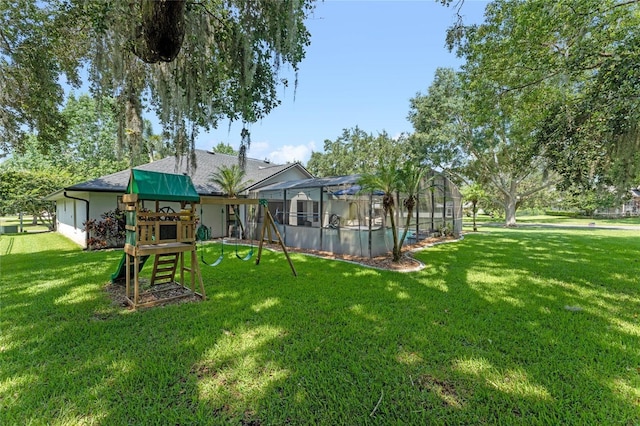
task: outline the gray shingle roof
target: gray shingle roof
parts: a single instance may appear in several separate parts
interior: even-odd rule
[[[297,189],[333,186],[350,186],[356,184],[361,176],[362,175],[352,175],[331,177],[315,178],[311,178],[302,180],[281,182],[270,184],[260,189],[263,190]]]
[[[236,155],[221,154],[203,150],[195,150],[197,168],[191,170],[189,174],[199,195],[223,195],[221,189],[215,184],[210,181],[211,174],[216,171],[222,166],[231,166],[238,163],[238,159]],[[310,177],[308,171],[298,163],[278,165],[265,161],[246,158],[246,179],[251,183],[246,189],[251,189],[257,187],[266,180],[289,169],[297,167]],[[113,192],[122,193],[126,191],[130,175],[129,169],[64,188],[68,191],[80,191]],[[167,173],[182,174],[187,174],[187,160],[184,156],[178,159],[170,157],[135,167],[137,169]]]

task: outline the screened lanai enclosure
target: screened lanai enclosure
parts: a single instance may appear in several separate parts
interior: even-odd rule
[[[393,246],[391,226],[389,216],[385,214],[382,203],[382,192],[364,192],[358,184],[359,175],[337,177],[316,178],[278,183],[262,188],[251,196],[267,200],[269,209],[287,246],[367,257],[376,257],[390,252]],[[426,174],[422,181],[416,206],[410,218],[405,244],[412,244],[435,236],[460,234],[462,229],[462,213],[461,196],[457,187],[442,174],[432,172]],[[401,233],[406,228],[407,212],[403,205],[406,195],[401,193],[396,195],[396,223]],[[258,212],[257,218],[263,218],[263,212]]]

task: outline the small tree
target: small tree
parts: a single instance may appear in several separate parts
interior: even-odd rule
[[[223,142],[220,142],[212,148],[212,151],[216,153],[226,154],[231,155],[237,155],[238,151],[234,150],[232,146]]]
[[[239,165],[235,164],[231,166],[220,166],[216,172],[212,173],[210,180],[219,186],[227,197],[232,198],[237,198],[238,194],[250,184],[252,180],[245,180],[246,172]],[[245,231],[241,220],[239,222],[243,236]],[[233,208],[236,213],[239,205],[234,205]]]
[[[55,221],[55,204],[43,198],[69,184],[73,179],[69,173],[51,168],[45,168],[41,170],[13,170],[0,167],[0,206],[5,213],[23,212],[33,216],[33,225],[37,224],[38,220],[47,224],[50,229],[54,229]]]
[[[477,228],[476,219],[478,208],[478,204],[482,199],[486,198],[487,195],[483,188],[477,183],[473,183],[460,189],[462,193],[464,199],[472,203],[472,209],[473,231],[477,233]]]
[[[402,187],[398,171],[395,160],[387,164],[381,161],[376,172],[362,174],[358,182],[365,191],[374,191],[378,190],[383,192],[383,208],[385,216],[388,214],[390,218],[393,240],[392,258],[394,262],[399,262],[401,257],[401,247],[399,246],[398,231],[395,221],[395,205],[394,196]]]
[[[112,247],[121,247],[124,245],[126,233],[124,212],[118,209],[114,209],[101,214],[101,220],[90,219],[84,223],[85,229],[89,236],[87,244],[89,250],[96,249],[100,249]]]
[[[425,168],[415,164],[416,163],[406,163],[405,167],[398,171],[399,176],[400,192],[404,194],[406,197],[402,203],[407,211],[406,221],[403,234],[402,235],[399,242],[399,249],[401,250],[408,232],[412,215],[415,208],[422,178],[424,176]]]

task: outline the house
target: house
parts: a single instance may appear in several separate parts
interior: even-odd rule
[[[381,191],[368,192],[361,189],[358,175],[302,179],[294,181],[284,181],[259,187],[251,197],[264,199],[286,246],[368,257],[374,257],[388,253],[393,244],[390,222],[383,206],[383,195]],[[396,194],[395,222],[401,231],[407,230],[407,243],[417,242],[435,235],[459,235],[462,230],[462,197],[457,187],[443,174],[430,170],[423,178],[411,218],[403,206],[403,194]]]
[[[600,208],[595,211],[594,216],[605,217],[610,217],[617,218],[621,217],[640,216],[640,187],[630,189],[627,200],[621,205],[609,208]]]
[[[130,169],[122,171],[70,186],[49,195],[46,199],[56,201],[56,230],[83,247],[87,247],[87,235],[83,224],[90,219],[100,220],[103,213],[122,207],[122,196],[125,192],[130,178]],[[177,174],[189,174],[198,193],[202,198],[223,196],[222,190],[210,181],[211,175],[221,167],[237,164],[238,160],[237,156],[224,154],[203,150],[195,150],[195,159],[197,167],[188,171],[186,158],[169,157],[150,163],[135,167],[136,169]],[[261,160],[246,158],[246,178],[248,185],[240,194],[245,195],[262,187],[281,182],[311,178],[311,174],[299,163],[280,165]],[[229,226],[233,226],[233,212],[223,206],[206,204],[201,206],[200,219],[203,223],[212,228],[212,237],[220,237],[230,234]],[[174,206],[168,203],[167,208],[179,209],[178,205]],[[246,216],[246,212],[238,212]]]

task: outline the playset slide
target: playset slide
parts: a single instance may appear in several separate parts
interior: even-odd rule
[[[124,253],[119,263],[117,270],[111,276],[111,282],[114,283],[121,282],[125,281],[126,277],[126,253]],[[146,261],[150,256],[141,256],[139,266],[139,272],[143,267]],[[130,267],[131,271],[131,278],[134,274],[134,266],[132,263]]]

